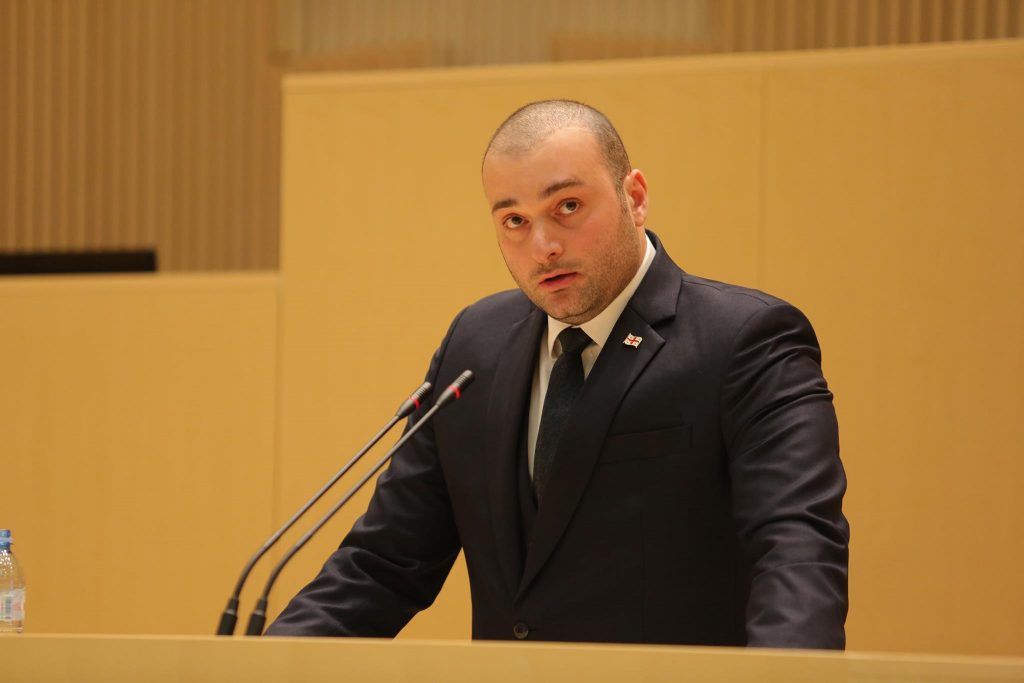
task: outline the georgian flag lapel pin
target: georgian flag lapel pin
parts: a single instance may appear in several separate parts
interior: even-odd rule
[[[631,346],[635,348],[639,347],[642,340],[642,337],[629,333],[626,337],[623,342],[624,345]]]

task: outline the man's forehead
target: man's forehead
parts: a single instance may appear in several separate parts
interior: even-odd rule
[[[517,163],[511,160],[503,160],[499,158],[494,160],[493,166],[485,168],[482,180],[485,192],[489,199],[507,204],[546,198],[563,189],[573,187],[582,188],[595,186],[600,183],[600,168],[593,168],[593,164],[581,164],[562,159],[556,159],[549,163]]]
[[[593,133],[585,128],[570,126],[558,129],[530,149],[493,147],[485,158],[482,177],[484,193],[491,205],[492,212],[529,202],[546,199],[559,190],[569,187],[595,187],[605,182],[606,168]]]
[[[528,162],[541,157],[546,153],[554,151],[564,152],[568,151],[583,154],[598,152],[597,139],[591,130],[577,126],[564,126],[553,130],[528,136],[521,136],[506,140],[497,140],[488,151],[484,161],[485,169],[489,161],[520,163]]]

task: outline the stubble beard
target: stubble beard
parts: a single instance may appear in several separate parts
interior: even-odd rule
[[[535,283],[542,273],[531,274],[531,281],[524,283],[513,273],[513,278],[519,287],[535,305],[552,318],[571,325],[580,325],[596,317],[617,297],[634,276],[641,261],[640,246],[641,242],[623,196],[618,227],[618,237],[603,257],[592,265],[589,276],[577,285],[578,289],[574,292],[572,285],[565,290],[548,294],[541,292]],[[574,269],[574,263],[557,264],[559,268]],[[560,295],[569,299],[560,305],[556,300]]]

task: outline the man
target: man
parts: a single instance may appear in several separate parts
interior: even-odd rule
[[[472,594],[474,638],[559,640],[842,648],[847,607],[848,526],[840,508],[845,485],[831,395],[821,374],[819,349],[811,326],[798,310],[766,294],[686,275],[673,263],[654,234],[645,232],[648,198],[645,176],[631,166],[618,134],[602,114],[579,102],[551,101],[527,104],[497,130],[484,156],[482,175],[500,249],[519,290],[492,295],[460,312],[435,355],[427,377],[442,387],[467,368],[477,374],[473,389],[417,434],[381,476],[368,510],[314,580],[295,597],[268,631],[272,634],[392,636],[433,601],[461,547],[465,552]]]

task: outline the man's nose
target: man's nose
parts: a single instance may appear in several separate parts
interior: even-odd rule
[[[562,244],[557,234],[549,226],[546,221],[539,221],[535,223],[531,236],[531,252],[535,261],[541,264],[546,264],[558,258],[562,253]]]

